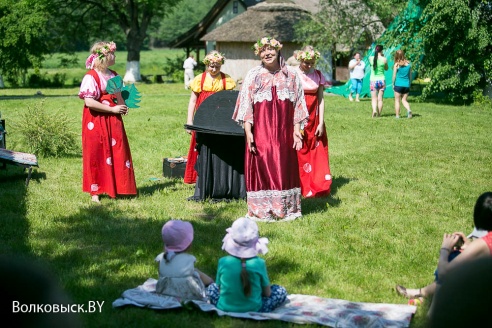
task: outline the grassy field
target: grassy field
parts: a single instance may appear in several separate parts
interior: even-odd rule
[[[65,86],[70,87],[79,86],[82,79],[86,71],[85,66],[85,62],[89,54],[89,50],[74,53],[75,62],[62,67],[61,63],[63,59],[72,59],[72,57],[60,54],[56,54],[46,57],[38,73],[39,74],[51,80],[55,74],[60,74],[65,76]],[[141,75],[145,76],[162,75],[168,59],[180,58],[184,61],[186,57],[185,51],[181,49],[169,49],[165,48],[159,49],[140,51]],[[127,52],[116,50],[116,64],[111,68],[124,75],[126,64]],[[200,60],[205,56],[204,50],[200,51]],[[28,71],[28,76],[36,71],[32,69]],[[5,86],[10,87],[9,81],[5,81]]]
[[[414,116],[411,120],[394,118],[392,99],[386,99],[382,118],[372,120],[369,98],[355,104],[336,96],[325,96],[326,120],[329,139],[330,161],[333,178],[332,195],[327,198],[302,200],[303,218],[289,223],[259,224],[261,235],[270,238],[269,253],[265,255],[271,281],[286,287],[289,293],[307,294],[355,301],[406,304],[406,300],[396,295],[393,288],[396,282],[412,288],[432,282],[443,232],[472,231],[472,207],[479,194],[492,188],[492,140],[490,136],[492,111],[477,107],[457,107],[426,103],[411,103]],[[39,164],[28,187],[24,185],[25,174],[21,168],[10,166],[0,173],[0,253],[31,259],[48,267],[75,303],[86,304],[90,301],[104,302],[101,312],[80,314],[80,319],[85,327],[292,327],[297,325],[276,321],[268,322],[245,321],[189,310],[156,311],[131,307],[114,309],[110,305],[125,290],[141,284],[149,277],[157,278],[157,267],[153,260],[162,249],[160,229],[169,218],[179,218],[193,222],[195,234],[192,252],[198,259],[197,267],[215,277],[218,259],[225,254],[221,249],[221,241],[232,222],[246,213],[246,203],[242,201],[229,203],[189,202],[185,199],[193,194],[193,187],[162,176],[162,159],[186,154],[190,137],[183,131],[189,94],[179,84],[136,84],[142,95],[141,107],[133,110],[124,120],[133,156],[139,197],[113,200],[103,196],[101,205],[91,204],[89,195],[81,192],[81,155],[61,158],[39,158]],[[21,137],[15,128],[21,113],[38,104],[55,113],[61,111],[73,118],[73,130],[80,134],[82,102],[77,96],[78,88],[58,89],[0,89],[0,111],[7,124],[9,149],[25,151]],[[425,321],[425,304],[412,320],[412,327],[421,327]],[[34,96],[40,90],[44,96]]]

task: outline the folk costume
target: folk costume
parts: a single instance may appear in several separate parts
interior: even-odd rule
[[[301,82],[293,67],[288,69],[280,56],[281,65],[279,70],[272,72],[262,66],[258,66],[250,70],[245,78],[240,92],[237,101],[233,119],[242,125],[246,122],[251,123],[257,153],[251,153],[246,146],[245,157],[245,174],[248,210],[247,216],[255,220],[264,221],[293,220],[301,216],[301,195],[299,173],[297,162],[297,152],[293,147],[294,140],[293,133],[295,124],[305,122],[308,116]]]
[[[129,145],[122,118],[120,114],[100,112],[91,109],[84,105],[82,121],[82,145],[83,167],[83,191],[95,195],[106,194],[113,199],[118,195],[137,195],[133,164]],[[117,72],[111,71],[110,75],[106,76],[91,68],[84,77],[80,87],[79,98],[92,98],[104,104],[115,106],[115,96],[107,94],[106,89],[108,80],[116,76]]]
[[[313,69],[307,73],[298,68],[298,72],[303,86],[305,99],[309,114],[308,122],[304,125],[303,148],[297,152],[299,167],[299,172],[301,183],[301,189],[303,197],[313,197],[329,195],[332,181],[329,164],[328,143],[326,128],[325,126],[321,137],[314,135],[319,124],[319,111],[324,109],[319,107],[321,101],[318,94],[319,86],[323,87],[327,83],[324,77],[319,70]]]
[[[190,85],[191,90],[197,94],[198,96],[195,106],[195,112],[203,101],[212,94],[224,90],[231,90],[235,88],[235,81],[228,75],[221,72],[217,77],[213,78],[205,72],[194,78]],[[198,152],[196,148],[196,133],[192,130],[190,145],[188,153],[186,167],[184,177],[184,183],[189,184],[194,184],[197,179],[197,171],[195,170],[195,166],[198,156]]]

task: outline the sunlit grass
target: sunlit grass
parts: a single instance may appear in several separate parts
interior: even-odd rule
[[[431,283],[443,232],[468,231],[472,230],[472,207],[479,193],[492,189],[492,140],[490,136],[492,112],[476,107],[456,107],[425,103],[412,103],[413,119],[395,119],[391,99],[386,99],[382,118],[371,119],[370,100],[365,99],[360,103],[351,103],[340,97],[326,95],[326,122],[328,130],[333,187],[331,198],[307,199],[302,201],[303,217],[295,222],[260,225],[261,234],[270,239],[270,252],[265,256],[272,282],[284,285],[289,292],[364,302],[407,303],[392,291],[397,282],[411,287]],[[136,87],[142,94],[141,108],[133,109],[124,119],[134,161],[139,197],[113,200],[103,196],[101,205],[91,204],[89,196],[81,191],[81,156],[69,158],[41,158],[28,188],[24,184],[25,175],[20,167],[8,166],[8,171],[0,171],[0,253],[37,258],[50,267],[74,302],[105,301],[102,313],[80,315],[86,327],[120,327],[289,327],[295,325],[279,322],[257,322],[226,318],[190,310],[155,311],[136,308],[112,309],[111,304],[125,290],[141,284],[149,277],[157,278],[157,268],[153,258],[163,249],[160,230],[166,219],[177,218],[191,221],[196,229],[192,252],[198,258],[197,267],[215,277],[218,258],[222,257],[221,240],[233,220],[246,213],[246,203],[242,201],[227,203],[198,203],[185,201],[193,192],[193,187],[162,176],[162,158],[186,155],[190,137],[184,130],[189,93],[179,84],[140,84]],[[7,123],[7,146],[21,152],[18,132],[13,128],[26,107],[44,100],[44,107],[53,110],[62,110],[74,119],[73,130],[80,134],[82,102],[77,96],[78,87],[59,89],[6,89],[0,91],[0,110]],[[424,305],[412,321],[412,327],[422,326],[425,316]],[[34,96],[39,90],[45,96]]]

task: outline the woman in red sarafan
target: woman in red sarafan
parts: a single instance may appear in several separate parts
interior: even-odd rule
[[[93,202],[99,202],[99,195],[106,194],[113,199],[118,195],[137,195],[132,158],[129,145],[124,126],[122,116],[128,114],[128,108],[121,97],[106,93],[107,81],[118,74],[107,67],[115,64],[115,54],[116,46],[114,42],[99,41],[91,47],[91,53],[86,62],[86,68],[90,69],[84,77],[80,87],[79,98],[84,99],[84,104],[82,122],[83,186],[83,191],[90,193]]]
[[[301,183],[301,192],[304,197],[316,197],[328,195],[330,191],[332,180],[329,164],[328,143],[326,128],[324,122],[324,88],[327,83],[324,77],[319,70],[314,69],[317,60],[320,56],[319,52],[314,50],[312,46],[307,46],[297,53],[297,58],[300,62],[298,72],[303,86],[306,103],[309,113],[308,123],[304,125],[303,145],[302,149],[298,151],[299,172]]]
[[[193,125],[193,119],[197,109],[204,100],[212,94],[224,90],[233,90],[236,85],[234,80],[228,75],[221,72],[221,67],[224,63],[225,59],[224,55],[219,52],[214,50],[207,54],[203,61],[206,66],[206,71],[195,77],[190,84],[190,87],[192,91],[188,106],[187,125]],[[196,132],[188,130],[186,131],[191,134],[191,138],[184,177],[184,183],[189,184],[194,184],[197,179],[197,171],[195,170],[195,166],[198,156],[198,151],[196,148]]]

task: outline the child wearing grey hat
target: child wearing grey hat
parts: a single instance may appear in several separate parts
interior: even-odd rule
[[[182,300],[207,300],[206,293],[206,286],[210,285],[213,281],[211,278],[194,267],[196,261],[195,257],[187,252],[190,248],[193,240],[194,234],[193,228],[190,222],[178,220],[170,220],[162,227],[162,237],[164,244],[164,253],[159,254],[155,259],[159,264],[159,278],[156,287],[156,292],[164,295],[176,297]]]
[[[267,250],[268,238],[259,238],[257,224],[250,219],[242,217],[236,220],[227,231],[222,248],[230,255],[220,258],[216,279],[216,283],[212,283],[207,289],[209,295],[210,303],[216,305],[218,309],[228,312],[271,312],[286,300],[287,292],[284,287],[277,285],[270,285],[265,260],[256,255],[261,254],[266,254]]]

